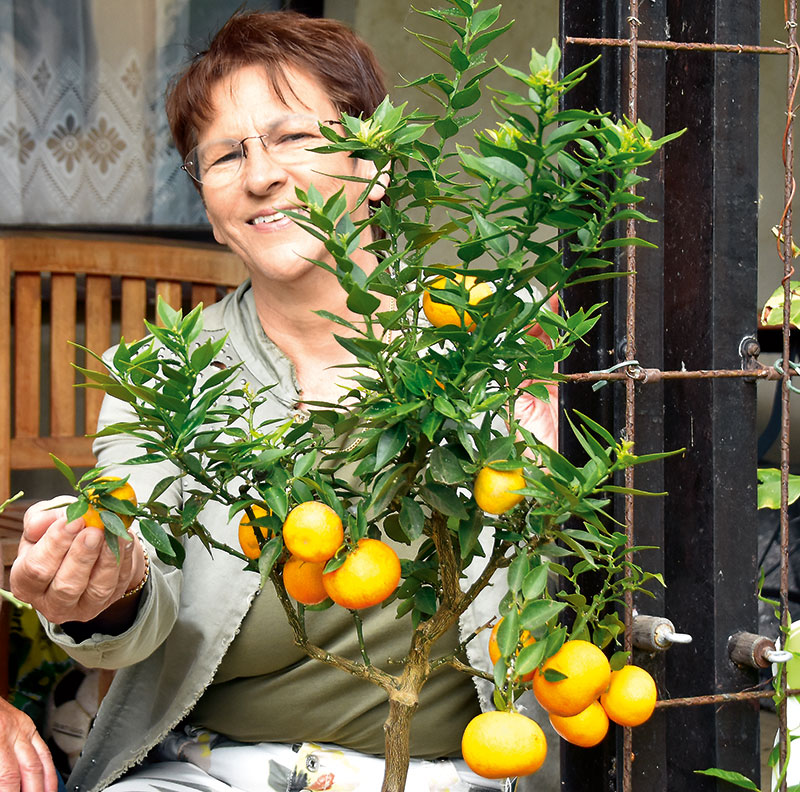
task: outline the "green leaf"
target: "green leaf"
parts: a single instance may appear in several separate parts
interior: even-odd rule
[[[185,550],[179,539],[171,535],[167,535],[170,545],[172,554],[166,554],[156,549],[157,557],[163,562],[179,569],[182,567],[185,557]]]
[[[283,549],[283,544],[281,536],[276,536],[271,539],[263,546],[258,561],[258,568],[260,576],[260,586],[263,588],[275,564]]]
[[[630,246],[636,247],[657,248],[656,245],[648,241],[635,237],[628,237],[624,238],[618,238],[605,241],[600,244],[598,248],[600,250],[614,248],[622,248]]]
[[[269,486],[264,493],[264,500],[272,511],[281,521],[285,521],[288,511],[288,497],[286,492],[283,488],[275,486]]]
[[[190,360],[190,365],[193,371],[199,372],[204,370],[209,364],[214,357],[215,353],[215,349],[213,343],[209,341],[203,344],[193,351]]]
[[[524,628],[531,632],[548,622],[556,616],[566,607],[566,603],[561,603],[550,600],[534,600],[526,604],[521,613],[521,623]]]
[[[526,574],[522,586],[523,597],[528,600],[533,600],[538,598],[545,591],[547,584],[549,565],[545,563],[535,567]]]
[[[483,10],[475,11],[472,18],[472,31],[477,34],[488,28],[496,22],[499,16],[502,7],[499,5],[492,8]]]
[[[738,772],[722,770],[717,768],[711,768],[704,770],[695,770],[694,773],[709,776],[724,780],[742,789],[751,790],[751,792],[759,792],[759,787],[754,784],[751,780]]]
[[[495,156],[482,158],[460,151],[460,158],[464,167],[490,180],[509,183],[519,186],[525,185],[526,175],[524,171],[509,161]]]
[[[363,315],[370,315],[375,312],[380,305],[380,301],[378,297],[366,291],[362,290],[359,286],[354,285],[350,288],[346,302],[347,308],[355,313]]]
[[[492,41],[510,28],[513,23],[513,20],[502,27],[484,32],[474,38],[471,43],[470,48],[470,53],[475,53],[485,48]]]
[[[454,419],[457,415],[455,408],[451,402],[446,398],[442,396],[438,396],[434,399],[433,406],[435,411],[448,418]]]
[[[470,66],[470,62],[468,57],[455,41],[452,45],[450,52],[450,62],[457,71],[462,72],[467,70]]]
[[[435,614],[437,605],[435,590],[429,586],[422,586],[414,595],[414,608],[424,614],[431,615]]]
[[[546,642],[542,641],[538,641],[525,647],[520,651],[515,664],[515,670],[518,675],[523,676],[531,672],[543,662],[545,651],[547,647]]]
[[[627,660],[631,652],[619,651],[613,654],[609,659],[609,664],[612,671],[616,671],[622,668],[627,664]]]
[[[507,580],[508,590],[514,594],[516,594],[521,590],[523,581],[529,570],[529,560],[526,551],[519,552],[509,567],[507,575]]]
[[[175,328],[178,326],[181,316],[180,312],[174,309],[159,295],[157,302],[157,314],[166,328]]]
[[[76,483],[76,478],[70,466],[65,463],[53,454],[50,452],[50,457],[54,464],[59,471],[67,480],[72,487],[75,487]]]
[[[458,531],[460,550],[460,556],[462,560],[466,559],[473,551],[473,547],[477,550],[476,554],[482,556],[483,552],[478,544],[478,540],[483,527],[483,513],[476,509],[468,521],[460,521]]]
[[[519,640],[520,632],[519,614],[515,607],[512,607],[510,611],[504,616],[498,628],[497,635],[497,640],[498,648],[503,657],[508,657],[515,654]]]
[[[421,486],[419,491],[422,498],[430,507],[444,515],[456,517],[460,520],[467,520],[468,514],[464,505],[454,490],[447,486],[435,483],[431,483],[426,485]]]
[[[451,98],[451,106],[455,109],[462,109],[470,106],[474,104],[480,99],[481,91],[478,83],[455,93]]]
[[[434,480],[444,484],[457,484],[465,481],[467,477],[462,466],[455,454],[445,446],[436,446],[431,454],[430,461],[430,470]]]
[[[300,478],[306,475],[313,467],[317,459],[317,454],[316,450],[312,450],[312,451],[298,458],[293,467],[292,477],[296,478]]]
[[[100,509],[99,514],[106,530],[106,534],[111,533],[121,538],[126,541],[131,541],[131,538],[121,518],[113,512]]]
[[[758,500],[758,508],[781,509],[781,471],[773,468],[759,468],[757,472],[758,478],[757,496]],[[788,486],[789,504],[794,503],[800,496],[800,475],[788,474]]]
[[[104,533],[105,540],[107,545],[113,554],[118,564],[120,561],[119,540],[118,536],[110,531],[106,530]]]
[[[784,287],[782,283],[768,298],[761,313],[761,323],[770,326],[780,326],[783,319],[783,310],[785,299]],[[800,326],[800,281],[790,280],[789,287],[791,304],[789,321],[792,326]],[[793,243],[793,253],[795,257],[799,254],[794,251],[796,247]]]
[[[443,140],[451,137],[457,134],[459,129],[458,125],[450,119],[446,118],[438,120],[433,124],[434,128]]]
[[[549,682],[557,682],[568,678],[567,675],[552,668],[548,668],[543,671],[543,675],[545,679]]]
[[[70,522],[84,515],[88,509],[89,504],[85,497],[81,496],[76,500],[72,502],[67,506],[66,513],[66,519]]]
[[[169,536],[162,526],[151,519],[141,518],[138,524],[144,538],[160,553],[170,558],[175,558],[175,553],[169,540]]]
[[[374,470],[380,470],[386,463],[395,458],[404,447],[408,439],[408,433],[404,424],[396,424],[385,431],[381,433],[377,444]]]
[[[401,503],[401,507],[399,515],[399,520],[401,528],[406,537],[412,542],[421,536],[424,528],[425,519],[423,510],[415,501],[407,497],[403,497]]]

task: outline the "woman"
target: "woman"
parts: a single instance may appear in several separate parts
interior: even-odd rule
[[[74,792],[164,790],[377,789],[380,785],[386,704],[383,692],[328,666],[310,661],[293,643],[281,609],[269,588],[258,595],[258,576],[244,571],[235,557],[210,557],[198,541],[189,541],[183,570],[163,566],[148,557],[139,538],[126,545],[118,565],[99,534],[46,502],[30,510],[12,580],[13,590],[46,617],[50,636],[86,666],[120,668],[67,787]],[[370,115],[386,92],[374,57],[365,44],[339,23],[281,12],[238,14],[230,20],[171,88],[166,102],[170,124],[187,171],[196,180],[216,239],[242,257],[251,279],[203,315],[206,337],[229,336],[220,363],[243,363],[242,376],[256,387],[271,384],[261,417],[288,417],[309,401],[338,401],[342,388],[331,367],[354,362],[332,335],[342,329],[313,312],[321,308],[357,322],[335,277],[307,259],[331,260],[323,245],[282,213],[296,206],[296,190],[313,186],[327,197],[342,187],[356,220],[365,216],[369,205],[355,206],[363,184],[323,175],[332,173],[370,179],[376,174],[371,163],[342,155],[319,155],[307,151],[321,142],[317,123],[335,123],[341,112]],[[426,684],[412,734],[409,789],[475,790],[500,788],[469,773],[458,757],[462,728],[480,709],[471,679],[444,667]],[[406,654],[411,627],[387,609],[365,610],[364,629],[374,663],[385,666]],[[358,655],[358,644],[347,612],[309,613],[308,628],[315,642],[344,654]],[[112,466],[139,453],[131,441],[119,437],[95,442],[99,464]],[[212,504],[201,517],[226,542],[236,544],[236,525],[228,523],[226,507]],[[143,494],[166,474],[162,466],[117,469]],[[107,398],[100,424],[124,420],[126,407]],[[497,613],[492,601],[461,626],[467,632]],[[355,261],[366,273],[377,265],[373,255],[359,249]],[[382,200],[384,188],[379,180],[368,195],[371,203]],[[180,506],[183,496],[178,483],[164,496]],[[443,640],[443,652],[458,645],[456,629]]]

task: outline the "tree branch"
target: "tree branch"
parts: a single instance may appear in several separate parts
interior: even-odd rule
[[[390,694],[398,688],[398,679],[394,676],[373,665],[367,665],[352,661],[340,655],[329,652],[311,642],[276,570],[273,568],[270,577],[293,633],[295,643],[310,657],[338,668],[351,674],[356,677],[370,682],[378,686]]]

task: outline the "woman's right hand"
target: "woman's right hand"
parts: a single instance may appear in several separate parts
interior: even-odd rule
[[[55,624],[90,621],[119,601],[123,594],[137,585],[145,575],[145,556],[139,540],[134,536],[131,542],[120,541],[120,558],[119,563],[106,543],[103,531],[86,526],[82,517],[67,522],[66,507],[71,499],[62,497],[34,504],[24,515],[23,530],[17,557],[12,567],[10,578],[12,593],[21,600],[29,603],[48,620]]]

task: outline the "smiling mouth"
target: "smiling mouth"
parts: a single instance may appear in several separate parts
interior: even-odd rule
[[[254,225],[261,225],[274,223],[287,218],[282,212],[275,212],[275,214],[258,216],[248,221],[249,224]]]
[[[267,215],[261,215],[247,221],[251,225],[267,225],[282,221],[291,219],[287,215],[280,211],[275,211],[274,213]],[[307,210],[303,207],[293,207],[292,211],[298,212],[305,215],[309,214]]]

